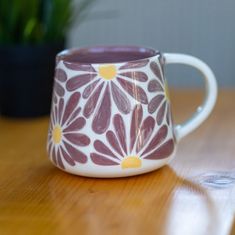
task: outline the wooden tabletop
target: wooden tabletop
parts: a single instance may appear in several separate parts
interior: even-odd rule
[[[65,173],[54,167],[48,160],[45,148],[47,135],[48,117],[29,120],[19,120],[0,118],[0,235],[17,234],[48,234],[111,235],[119,234],[138,235],[146,234],[175,235],[235,235],[235,223],[234,219],[235,205],[235,91],[219,91],[219,98],[215,110],[206,122],[198,129],[180,142],[176,155],[171,164],[151,173],[139,176],[119,179],[93,179],[76,176]],[[171,95],[175,123],[180,122],[191,115],[202,99],[201,93],[196,91],[173,91]]]

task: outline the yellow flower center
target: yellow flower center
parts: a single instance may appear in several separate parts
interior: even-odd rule
[[[100,65],[98,71],[99,73],[99,77],[100,75],[103,79],[107,80],[110,80],[114,78],[115,76],[116,78],[117,70],[115,66],[116,65],[101,65],[101,67]]]
[[[55,144],[59,144],[61,142],[62,136],[62,130],[60,126],[58,125],[56,125],[53,130],[52,133],[52,137]]]
[[[129,157],[124,158],[122,162],[121,161],[121,165],[122,169],[131,168],[140,168],[141,166],[141,159],[137,156],[127,156]]]
[[[165,79],[165,83],[164,88],[166,100],[169,102],[170,100],[170,96],[169,92],[168,85],[167,81]]]

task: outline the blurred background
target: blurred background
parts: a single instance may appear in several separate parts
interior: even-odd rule
[[[175,52],[191,54],[204,60],[213,70],[221,87],[228,87],[235,86],[235,74],[234,70],[235,62],[235,28],[233,23],[235,20],[235,0],[216,1],[212,0],[199,0],[195,1],[181,0],[176,1],[172,0],[150,0],[146,1],[140,0],[123,0],[119,1],[111,0],[97,0],[91,9],[88,18],[80,25],[74,24],[72,29],[68,35],[67,46],[72,47],[99,44],[134,44],[152,47],[164,52]],[[197,72],[186,66],[172,65],[167,68],[167,76],[171,85],[178,87],[189,87],[200,86],[203,80],[198,76]]]
[[[235,0],[220,1],[208,0],[200,0],[196,1],[180,0],[176,1],[170,0],[150,0],[146,1],[140,0],[72,0],[0,0],[0,51],[1,55],[0,62],[0,113],[7,116],[24,117],[31,117],[49,114],[54,68],[54,60],[56,53],[66,48],[99,45],[129,44],[151,47],[164,52],[186,53],[198,57],[207,63],[215,73],[220,87],[226,88],[235,86],[234,72],[235,58],[234,48],[235,36],[234,23],[235,17]],[[170,86],[174,88],[197,88],[203,86],[203,80],[196,70],[187,66],[177,65],[170,65],[165,72]]]

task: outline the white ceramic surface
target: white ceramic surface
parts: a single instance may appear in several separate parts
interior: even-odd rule
[[[84,176],[97,177],[121,177],[142,174],[159,168],[168,163],[174,155],[177,142],[183,137],[195,129],[205,120],[212,110],[216,100],[217,92],[216,80],[211,70],[205,63],[194,57],[180,54],[162,54],[149,48],[131,47],[95,47],[82,49],[65,51],[58,55],[55,76],[51,116],[47,147],[50,159],[59,168],[70,173]],[[180,63],[195,67],[203,74],[206,86],[206,97],[204,103],[197,110],[192,118],[182,124],[174,126],[172,122],[170,107],[170,102],[167,84],[164,74],[165,64]],[[94,63],[95,59],[99,62]],[[104,57],[104,63],[101,62]]]

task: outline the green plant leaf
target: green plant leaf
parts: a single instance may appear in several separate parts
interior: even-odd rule
[[[87,13],[89,8],[95,0],[80,0],[76,12],[71,0],[0,0],[0,43],[5,44],[28,43],[55,42],[63,41],[71,23],[74,18],[72,17],[77,17],[82,21]]]

